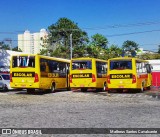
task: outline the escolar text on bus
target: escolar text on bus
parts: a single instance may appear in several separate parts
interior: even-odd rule
[[[72,78],[91,78],[92,76],[92,74],[90,73],[84,73],[82,74],[72,74]]]
[[[127,79],[132,78],[132,74],[115,74],[113,75],[112,73],[111,78],[112,79],[126,79],[129,78]]]
[[[12,75],[14,77],[34,77],[34,72],[13,72]]]

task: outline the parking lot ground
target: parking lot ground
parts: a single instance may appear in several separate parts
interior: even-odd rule
[[[145,94],[153,97],[153,98],[160,99],[160,89],[156,87],[152,87],[150,91],[149,89],[146,93],[145,91]]]
[[[159,98],[154,97],[150,94],[147,93],[152,91],[148,91],[141,93],[110,93],[110,95],[105,92],[96,92],[93,90],[87,91],[89,92],[71,91],[59,90],[54,93],[38,92],[31,94],[27,94],[26,90],[20,91],[0,92],[0,118],[1,128],[6,128],[10,127],[15,128],[160,128],[160,107]]]

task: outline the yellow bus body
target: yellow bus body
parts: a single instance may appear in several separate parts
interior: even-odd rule
[[[146,66],[148,65],[148,61],[142,60],[137,58],[125,57],[121,57],[119,58],[113,58],[108,60],[108,66],[107,83],[108,89],[114,89],[118,90],[129,89],[137,89],[142,91],[146,88],[150,88],[152,79],[151,72],[151,71],[149,72]],[[123,64],[124,66],[124,68],[122,68]],[[121,64],[122,66],[120,66]]]
[[[29,54],[23,54],[16,56],[12,56],[11,60],[11,64],[10,71],[11,79],[10,84],[12,88],[15,88],[28,89],[29,92],[29,89],[48,89],[55,88],[52,90],[56,89],[65,88],[69,88],[68,73],[69,66],[70,64],[70,60],[58,58],[51,57],[39,55]],[[25,58],[31,58],[30,60],[34,61],[33,62],[33,67],[27,66],[17,66],[15,67],[13,66],[17,64],[16,58],[18,58],[19,60],[20,57]],[[60,70],[56,70],[56,68],[59,69],[61,68],[58,68],[52,64],[51,63],[55,63],[57,66],[57,64],[60,65],[60,63],[63,67],[63,69],[65,69],[63,73],[60,72]],[[54,69],[51,69],[55,67],[55,71]],[[50,64],[47,63],[50,62],[50,63]],[[51,86],[55,85],[54,86],[54,87]],[[21,63],[22,65],[22,60]],[[27,62],[26,60],[25,63]]]
[[[70,87],[73,88],[80,88],[83,92],[83,90],[85,91],[90,88],[94,88],[98,90],[100,90],[104,89],[106,85],[107,69],[107,61],[93,58],[76,58],[71,60],[70,71]],[[87,63],[91,65],[89,67],[81,66],[75,66],[78,68],[74,69],[73,70],[73,65],[75,64],[84,65],[88,64]]]

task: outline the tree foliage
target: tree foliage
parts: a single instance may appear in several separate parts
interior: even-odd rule
[[[147,53],[143,54],[136,56],[141,59],[147,60],[160,59],[160,54],[154,54]]]
[[[61,18],[55,23],[48,27],[49,35],[48,34],[48,38],[45,42],[48,44],[45,44],[46,48],[46,50],[50,49],[50,54],[51,56],[55,56],[59,55],[65,57],[65,58],[69,58],[70,50],[70,37],[72,33],[72,44],[73,48],[76,47],[81,46],[87,43],[88,41],[88,37],[86,32],[81,30],[76,23],[67,18]],[[45,53],[44,48],[43,50],[40,54]]]
[[[16,51],[21,52],[23,51],[19,48],[19,50],[17,45],[16,47],[12,48],[12,51]]]
[[[137,51],[139,50],[139,46],[136,42],[128,40],[124,42],[122,46],[123,51],[127,54],[130,55],[132,54],[132,56],[135,56]]]
[[[4,42],[0,42],[0,49],[9,50],[10,50],[10,49],[9,45],[5,44]]]
[[[87,56],[88,57],[92,57],[106,60],[106,59],[118,57],[122,56],[125,52],[127,56],[134,55],[135,57],[137,51],[139,51],[139,46],[136,42],[129,40],[124,41],[124,42],[121,48],[116,45],[112,44],[109,48],[108,45],[108,39],[104,36],[100,34],[96,34],[91,36],[91,40],[90,41],[86,32],[79,28],[77,23],[75,23],[69,19],[67,18],[60,18],[57,22],[53,24],[48,27],[48,37],[45,39],[43,39],[44,43],[43,47],[44,47],[39,54],[65,58],[70,58],[70,51],[71,51],[70,47],[71,37],[72,39],[72,44],[73,50],[72,48],[73,54],[73,58],[83,57]],[[160,59],[160,54],[150,54],[146,53],[148,54],[143,54],[137,55],[138,58],[145,59]],[[159,45],[158,53],[160,53],[160,47]],[[2,43],[0,43],[0,44],[4,44]]]
[[[158,45],[158,52],[160,55],[160,45]]]
[[[122,49],[120,48],[116,45],[112,44],[108,50],[108,58],[111,58],[120,57],[122,53]]]
[[[106,37],[102,35],[97,33],[97,34],[94,35],[90,38],[92,38],[91,43],[92,45],[101,47],[102,48],[106,49],[107,47],[108,41]]]

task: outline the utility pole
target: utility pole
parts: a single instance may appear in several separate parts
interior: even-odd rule
[[[72,32],[70,35],[70,59],[72,59]]]

